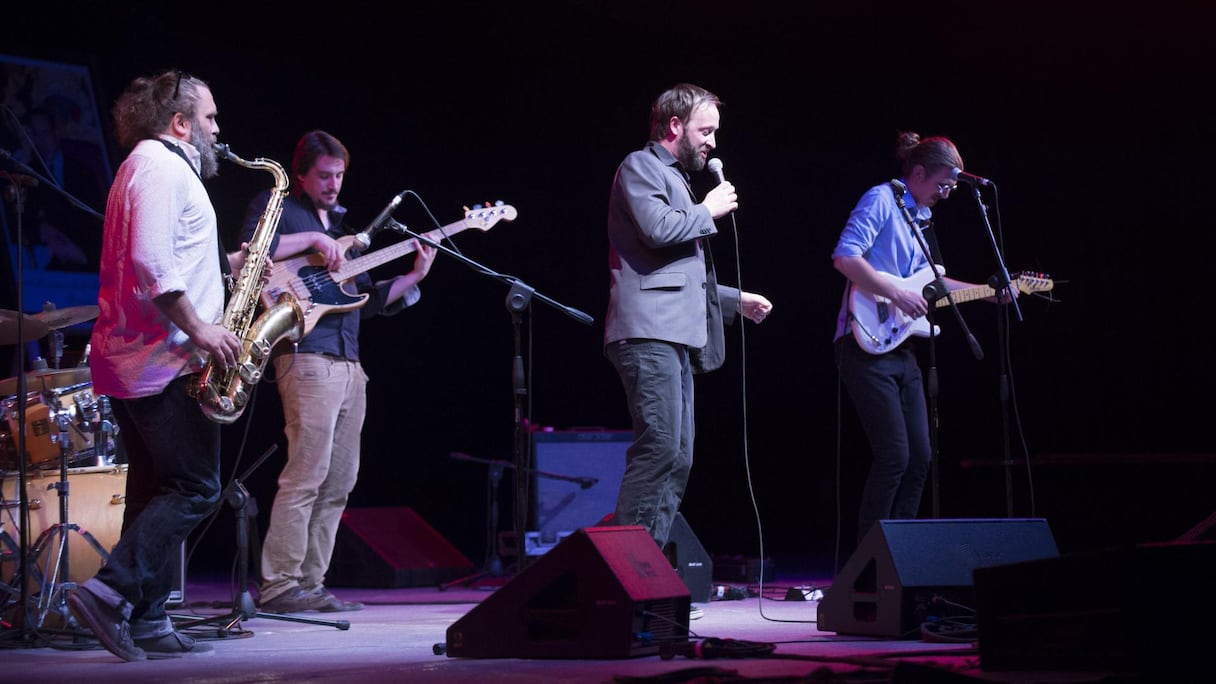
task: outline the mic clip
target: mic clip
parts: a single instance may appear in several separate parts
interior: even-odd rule
[[[385,229],[395,232],[402,235],[407,235],[409,230],[407,226],[396,221],[389,216],[385,221],[382,227]]]

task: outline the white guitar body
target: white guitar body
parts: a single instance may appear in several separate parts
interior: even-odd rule
[[[864,292],[855,286],[851,286],[849,294],[849,321],[854,338],[863,351],[873,354],[881,354],[896,348],[910,336],[928,337],[940,334],[940,326],[930,326],[927,317],[912,317],[902,311],[889,299]],[[925,268],[905,278],[882,272],[880,274],[896,283],[899,288],[920,292],[935,279],[934,268]],[[1037,275],[1021,274],[1012,280],[1011,285],[1023,294],[1048,291],[1053,288],[1052,280]],[[995,296],[997,291],[987,286],[974,286],[951,291],[950,296],[957,304]],[[935,308],[949,305],[950,298],[942,297],[929,305]],[[937,271],[944,275],[945,269],[938,265]]]

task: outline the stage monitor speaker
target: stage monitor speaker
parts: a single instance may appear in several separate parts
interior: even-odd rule
[[[532,436],[536,472],[534,491],[536,524],[534,528],[547,543],[556,543],[558,536],[582,527],[593,526],[605,516],[613,513],[626,459],[625,451],[632,441],[632,433],[628,431],[600,430],[574,430],[570,431],[536,432]]]
[[[473,570],[474,564],[409,507],[371,507],[346,509],[343,513],[335,542],[335,549],[326,581],[329,586],[388,588],[439,585]]]
[[[713,586],[713,561],[692,530],[683,515],[677,512],[672,525],[664,552],[689,591],[691,602],[702,603],[710,601]]]
[[[919,637],[919,626],[927,621],[948,618],[973,619],[973,572],[976,568],[1055,557],[1059,552],[1045,519],[938,519],[930,520],[881,520],[866,534],[825,593],[818,607],[818,630],[893,638]]]
[[[1211,670],[1209,649],[1212,632],[1203,626],[1216,611],[1216,588],[1211,579],[1216,563],[1216,542],[1172,542],[1097,550],[1013,564],[976,569],[974,576],[981,666],[985,671],[1078,670],[1141,674],[1153,681],[1192,681],[1192,674]]]
[[[578,529],[447,628],[445,654],[451,657],[589,659],[624,658],[657,654],[661,643],[688,640],[690,593],[647,531],[639,526],[605,526]]]

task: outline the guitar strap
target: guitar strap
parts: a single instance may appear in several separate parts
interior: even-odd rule
[[[936,239],[936,233],[933,221],[930,219],[920,222],[922,233],[930,249],[930,257],[931,263],[939,264],[945,267],[945,263]]]

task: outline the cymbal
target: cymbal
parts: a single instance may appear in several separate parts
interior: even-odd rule
[[[50,329],[46,323],[31,316],[8,310],[0,310],[0,345],[14,345],[38,339],[48,334]],[[21,335],[23,339],[18,340],[18,323],[20,319],[22,327]]]
[[[51,330],[55,330],[98,318],[100,308],[96,305],[83,305],[72,307],[53,309],[33,314],[34,318],[46,324]]]
[[[92,381],[89,367],[63,369],[41,369],[26,373],[26,392],[43,392]],[[0,395],[8,396],[17,394],[19,377],[13,377],[0,381]]]

